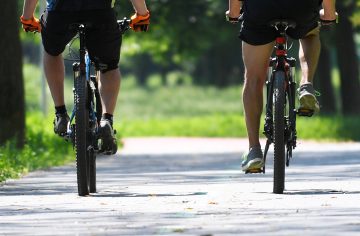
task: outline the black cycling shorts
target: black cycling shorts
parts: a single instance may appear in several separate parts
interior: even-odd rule
[[[243,18],[244,20],[242,24],[239,36],[245,42],[252,45],[263,45],[274,41],[278,35],[275,29],[268,25],[270,21],[277,19],[285,19],[295,21],[297,25],[295,29],[288,29],[287,34],[294,39],[300,39],[304,37],[312,30],[318,27],[319,15],[319,11],[322,0],[245,0],[243,3]]]
[[[103,65],[107,65],[107,69],[101,70],[104,72],[115,69],[118,67],[122,37],[118,27],[116,15],[113,9],[104,9],[106,10],[72,11],[45,11],[41,18],[42,32],[42,40],[45,51],[52,56],[58,56],[63,52],[66,46],[77,33],[69,29],[72,23],[84,23],[92,26],[86,32],[86,47],[92,60]]]

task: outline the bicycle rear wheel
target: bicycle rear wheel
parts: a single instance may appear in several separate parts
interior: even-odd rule
[[[281,71],[277,71],[274,75],[273,110],[273,115],[274,149],[274,176],[273,181],[274,183],[273,188],[273,192],[277,194],[282,194],[284,189],[285,175],[285,116],[284,118],[285,112],[285,73]]]
[[[75,140],[76,162],[77,172],[78,194],[80,196],[85,196],[89,194],[89,177],[88,173],[89,169],[88,154],[87,145],[88,119],[88,110],[86,109],[87,87],[86,78],[84,74],[79,73],[79,75],[75,79],[75,105],[76,109],[75,114]]]
[[[92,103],[89,106],[95,114],[96,124],[92,124],[91,129],[91,140],[92,146],[88,151],[89,173],[89,189],[90,193],[95,193],[96,191],[96,151],[98,151],[97,141],[98,143],[98,141],[93,129],[94,129],[100,125],[100,121],[102,114],[101,98],[100,95],[98,88],[97,77],[95,76],[91,76],[90,79],[90,83],[88,91],[89,98],[87,99]]]

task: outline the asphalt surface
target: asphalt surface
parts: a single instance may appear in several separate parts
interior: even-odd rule
[[[267,162],[267,173],[246,175],[240,171],[241,157],[248,144],[242,139],[191,139],[153,138],[151,139],[124,139],[125,148],[114,157],[98,157],[98,192],[88,197],[78,197],[74,164],[43,171],[34,172],[18,180],[9,180],[0,187],[0,235],[203,235],[334,235],[360,235],[360,143],[322,143],[300,142],[290,166],[286,171],[286,189],[284,195],[272,194],[272,151]]]

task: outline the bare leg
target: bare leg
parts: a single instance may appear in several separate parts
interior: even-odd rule
[[[103,113],[114,114],[115,109],[118,95],[120,87],[120,73],[119,69],[114,69],[116,70],[112,70],[105,73],[101,73],[100,78],[99,85],[99,89],[101,97]]]
[[[46,52],[44,52],[44,70],[45,74],[49,87],[55,106],[61,106],[65,104],[64,99],[64,78],[65,74],[64,63],[62,56],[63,55],[53,56],[50,55]]]
[[[258,46],[254,46],[243,42],[242,48],[243,52],[242,52],[245,69],[245,80],[243,92],[243,102],[245,113],[245,119],[247,128],[249,143],[249,148],[260,146],[259,137],[260,120],[263,108],[263,88],[266,78],[269,65],[269,59],[273,50],[274,42],[264,45]]]
[[[317,66],[320,53],[321,44],[320,41],[319,32],[319,28],[316,28],[307,34],[305,38],[301,39],[300,42],[299,56],[302,73],[302,76],[300,84],[303,84],[312,83]]]

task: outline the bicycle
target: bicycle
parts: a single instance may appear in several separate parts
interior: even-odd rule
[[[79,196],[85,196],[96,192],[96,155],[102,153],[101,144],[101,138],[98,133],[98,129],[102,114],[101,99],[98,87],[98,81],[100,73],[100,68],[90,58],[86,48],[86,30],[93,26],[78,22],[70,26],[70,30],[76,31],[80,42],[79,51],[79,61],[73,63],[74,86],[73,90],[74,96],[74,107],[68,125],[67,133],[64,137],[66,140],[71,141],[74,147],[76,156],[77,182]],[[130,28],[130,20],[125,18],[118,21],[119,29],[122,34]]]
[[[267,90],[265,120],[263,133],[267,139],[264,151],[264,163],[266,163],[266,158],[270,145],[274,143],[274,160],[273,183],[273,193],[282,194],[284,190],[285,182],[285,166],[288,167],[292,158],[293,151],[296,147],[297,136],[296,125],[296,115],[310,117],[314,114],[313,110],[301,108],[297,109],[295,107],[296,85],[295,74],[296,59],[292,57],[287,57],[288,48],[286,31],[290,28],[296,28],[296,23],[289,20],[281,19],[272,21],[268,24],[272,27],[276,29],[279,35],[275,41],[275,57],[270,58],[268,77],[266,81],[266,92]],[[337,19],[331,21],[323,20],[319,21],[321,26],[337,23]],[[265,166],[261,169],[248,171],[245,173],[265,173]]]
[[[270,145],[274,143],[274,162],[273,185],[273,193],[282,194],[284,190],[285,174],[285,165],[289,166],[290,159],[292,158],[292,152],[296,147],[297,134],[296,127],[296,115],[307,116],[312,116],[314,111],[305,109],[295,110],[295,96],[296,90],[295,69],[296,59],[291,57],[287,57],[288,46],[286,33],[287,29],[296,27],[296,23],[288,20],[274,20],[268,24],[277,30],[279,34],[275,41],[275,57],[270,58],[268,77],[266,81],[267,95],[265,121],[263,134],[266,136],[267,140],[264,152],[264,163],[266,163],[266,158]],[[265,164],[262,169],[254,170],[245,173],[265,173]]]
[[[296,127],[296,115],[309,116],[313,115],[313,110],[295,110],[296,85],[295,76],[295,67],[296,59],[287,57],[287,39],[286,32],[288,28],[295,28],[297,23],[285,20],[275,20],[269,24],[278,31],[279,35],[276,39],[275,52],[275,57],[271,58],[269,67],[270,69],[268,78],[266,82],[267,90],[267,98],[264,131],[267,140],[264,152],[264,161],[266,161],[266,157],[270,144],[274,143],[274,160],[273,183],[273,193],[282,194],[284,190],[285,174],[285,165],[289,166],[290,159],[292,158],[292,152],[296,147],[297,134]],[[265,165],[263,171],[265,174]]]

